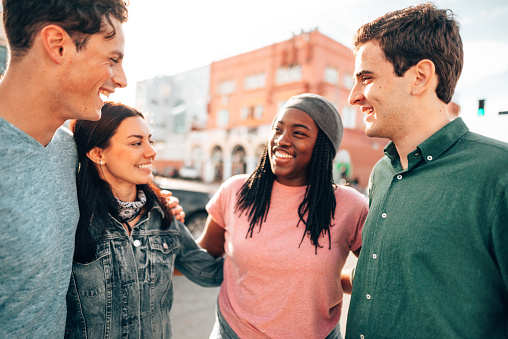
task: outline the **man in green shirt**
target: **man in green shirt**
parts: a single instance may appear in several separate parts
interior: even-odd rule
[[[377,163],[371,175],[370,196],[370,211],[363,230],[363,245],[357,266],[347,323],[346,338],[507,338],[508,332],[508,144],[471,133],[460,117],[450,122],[445,105],[450,102],[463,65],[463,50],[458,24],[450,11],[437,9],[431,4],[423,4],[387,14],[361,27],[354,38],[355,64],[355,84],[349,99],[351,104],[360,106],[365,115],[366,134],[371,137],[383,137],[392,140],[385,149],[386,156]]]

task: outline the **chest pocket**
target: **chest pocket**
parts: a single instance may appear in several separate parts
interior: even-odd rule
[[[167,235],[162,236],[160,235],[148,236],[148,247],[147,260],[145,272],[145,281],[151,283],[158,283],[171,280],[173,274],[175,258],[179,248],[178,238],[174,235],[173,236]]]
[[[111,289],[111,279],[112,275],[111,270],[111,259],[109,247],[104,247],[99,250],[92,262],[84,264],[73,262],[73,266],[72,271],[76,284],[79,288],[79,294],[84,297],[103,297],[104,292],[108,289]]]

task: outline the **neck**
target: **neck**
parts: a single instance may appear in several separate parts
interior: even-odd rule
[[[59,119],[56,113],[47,102],[48,94],[46,91],[47,86],[39,86],[41,82],[33,81],[32,77],[29,72],[18,72],[15,67],[9,66],[8,71],[0,83],[0,116],[33,138],[44,146],[50,142],[55,132],[66,120]]]
[[[117,189],[113,188],[113,193],[116,198],[124,202],[133,202],[138,200],[137,197],[137,188],[135,185],[129,188]]]
[[[407,170],[408,164],[407,155],[412,152],[422,143],[450,122],[446,108],[446,104],[442,103],[438,109],[427,113],[429,114],[421,114],[419,119],[415,120],[412,126],[410,126],[405,134],[399,138],[392,140],[396,148],[399,155],[402,168]]]

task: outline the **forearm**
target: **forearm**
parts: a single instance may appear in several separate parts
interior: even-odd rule
[[[206,287],[219,286],[223,279],[223,265],[224,259],[221,257],[215,258],[209,254],[206,250],[200,248],[186,227],[181,222],[177,225],[180,229],[180,246],[179,251],[175,259],[175,271],[179,272],[195,283]]]
[[[201,236],[197,241],[197,242],[202,248],[207,250],[213,257],[222,257],[225,253],[224,247],[225,239],[225,230],[216,223],[213,218],[209,215],[206,223],[205,228]]]

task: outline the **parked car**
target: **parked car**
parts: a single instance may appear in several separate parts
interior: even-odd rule
[[[168,179],[163,179],[155,182],[161,189],[171,191],[173,196],[177,197],[181,206],[182,206],[185,213],[185,224],[195,239],[199,237],[203,231],[208,215],[206,209],[206,205],[212,197],[213,193],[211,189],[197,187],[180,183],[177,185],[173,184],[177,181],[168,181]]]
[[[192,167],[183,167],[179,169],[178,174],[180,178],[187,179],[196,180],[200,180],[201,178],[200,172],[196,169]]]

